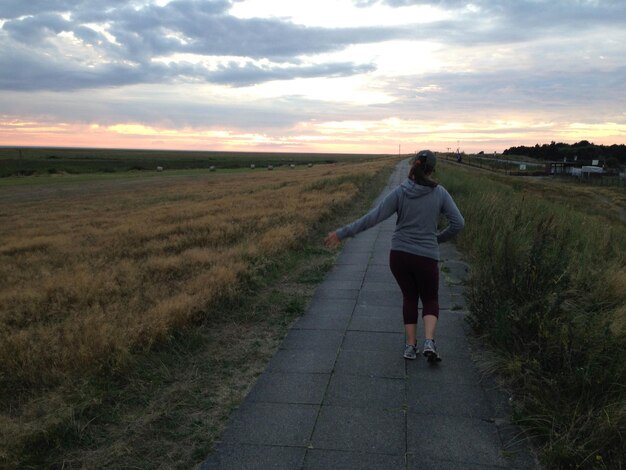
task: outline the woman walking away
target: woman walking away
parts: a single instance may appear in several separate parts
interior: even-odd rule
[[[436,162],[436,157],[430,150],[419,151],[414,158],[409,172],[408,179],[388,194],[378,206],[356,221],[328,234],[325,240],[327,246],[335,248],[340,245],[341,240],[351,237],[383,221],[395,213],[397,214],[396,226],[393,236],[389,260],[391,270],[403,294],[403,316],[406,338],[404,357],[408,359],[415,359],[418,353],[416,333],[418,317],[418,300],[422,301],[422,314],[424,326],[424,339],[423,354],[430,360],[438,359],[435,341],[435,333],[439,312],[438,294],[439,276],[439,244],[451,240],[464,226],[464,220],[450,194],[440,185],[431,178]],[[437,227],[440,215],[444,215],[450,224],[442,231],[438,231]]]

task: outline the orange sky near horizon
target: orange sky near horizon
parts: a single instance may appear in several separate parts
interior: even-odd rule
[[[319,124],[308,129],[295,129],[292,135],[277,138],[266,134],[246,133],[236,133],[226,130],[170,129],[151,127],[140,124],[119,124],[107,126],[71,124],[67,123],[51,124],[32,122],[0,122],[0,146],[153,149],[217,151],[254,151],[320,153],[362,153],[383,154],[408,153],[427,148],[437,151],[460,150],[467,153],[488,152],[500,152],[512,146],[543,144],[553,141],[571,143],[586,140],[601,145],[626,144],[626,127],[610,123],[599,125],[574,124],[565,130],[556,131],[549,125],[534,129],[532,133],[513,130],[506,132],[507,125],[502,123],[475,123],[473,128],[459,123],[449,125],[431,126],[416,133],[413,124],[396,120],[392,122],[364,122]],[[490,139],[491,130],[484,131],[485,127],[498,130],[498,139]]]

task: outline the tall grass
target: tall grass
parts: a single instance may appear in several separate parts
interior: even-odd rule
[[[31,188],[25,193],[3,190],[0,200],[0,463],[18,447],[24,452],[36,452],[40,443],[66,434],[79,432],[67,425],[82,413],[53,391],[56,387],[123,374],[133,356],[150,350],[181,327],[198,322],[222,320],[220,306],[235,299],[271,259],[297,247],[320,222],[350,202],[372,178],[391,163],[388,159],[366,163],[247,174],[216,174],[190,178],[161,178],[129,183],[112,181],[98,186],[80,186],[59,189]]]
[[[470,323],[496,353],[492,366],[508,383],[514,392],[516,419],[534,435],[541,450],[542,461],[547,468],[622,468],[626,462],[626,226],[620,221],[611,222],[566,205],[550,202],[530,190],[518,191],[505,178],[497,180],[459,169],[446,168],[442,180],[457,201],[468,223],[458,242],[471,259],[472,273],[469,285]]]

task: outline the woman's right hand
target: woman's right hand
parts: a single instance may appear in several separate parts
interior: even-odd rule
[[[325,245],[330,248],[336,248],[340,246],[341,242],[341,241],[337,235],[336,232],[330,232],[325,239]]]

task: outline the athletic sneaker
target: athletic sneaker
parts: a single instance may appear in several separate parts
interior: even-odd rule
[[[404,355],[403,353],[404,358],[414,360],[412,359],[416,359],[418,352],[419,354],[419,349],[415,346],[417,345],[406,344],[405,346]]]
[[[423,355],[429,359],[438,357],[437,349],[435,343],[436,342],[432,339],[426,339],[424,342],[423,351]]]

